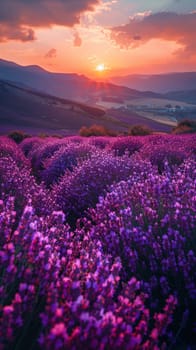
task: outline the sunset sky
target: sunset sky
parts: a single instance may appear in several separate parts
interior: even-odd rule
[[[0,0],[0,58],[12,61],[24,65],[39,65],[51,71],[64,72],[73,72],[83,74],[93,78],[106,77],[117,75],[125,75],[131,73],[161,73],[175,71],[196,71],[196,0],[60,0]]]

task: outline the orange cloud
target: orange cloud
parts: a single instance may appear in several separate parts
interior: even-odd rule
[[[82,40],[78,32],[76,31],[74,31],[73,36],[74,34],[74,38],[73,43],[74,47],[80,47],[82,44]]]
[[[83,13],[87,11],[94,11],[96,5],[100,4],[102,0],[81,0],[77,1],[69,0],[30,0],[26,1],[22,0],[0,0],[0,42],[4,42],[10,40],[30,41],[35,39],[35,35],[32,28],[39,27],[49,27],[53,25],[67,26],[71,27],[80,22],[80,18]]]
[[[34,31],[30,28],[23,26],[17,26],[19,25],[13,26],[13,27],[7,24],[1,23],[0,24],[0,42],[5,42],[9,40],[12,40],[25,42],[35,40],[35,35]]]
[[[182,48],[174,53],[181,55],[189,55],[196,56],[196,12],[185,14],[179,14],[171,12],[159,12],[161,13],[149,14],[139,17],[138,16],[131,18],[129,23],[125,25],[118,26],[111,29],[111,39],[123,48],[135,48],[140,46],[146,43],[152,39],[159,39],[169,41],[173,41],[182,46]]]
[[[51,49],[46,53],[44,57],[47,58],[53,58],[57,56],[57,50],[54,48]]]

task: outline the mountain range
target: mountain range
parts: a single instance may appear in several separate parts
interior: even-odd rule
[[[147,78],[142,80],[146,81],[143,87],[144,91],[140,91],[126,86],[117,85],[112,82],[96,82],[82,75],[61,73],[52,73],[38,66],[22,66],[15,63],[0,59],[0,130],[14,128],[34,130],[68,133],[77,133],[80,128],[84,125],[89,126],[93,124],[101,124],[109,128],[124,131],[131,125],[140,124],[145,124],[157,131],[169,131],[174,122],[178,116],[182,119],[188,115],[183,111],[188,107],[188,112],[191,117],[195,115],[194,107],[187,105],[191,103],[196,105],[196,90],[188,90],[188,82],[183,85],[183,90],[171,91],[163,94],[158,91],[158,88],[151,91],[151,85],[146,84]],[[167,106],[173,104],[173,106],[177,105],[181,100],[181,110],[178,109],[178,114],[167,116]],[[194,89],[194,78],[196,74],[192,76],[190,87]],[[179,73],[178,78],[183,75],[189,77],[189,73]],[[163,80],[161,76],[159,83],[162,84]],[[166,90],[171,90],[169,84]],[[165,85],[167,80],[165,76]]]
[[[15,129],[23,130],[29,133],[35,133],[40,132],[66,135],[67,134],[76,134],[82,126],[90,126],[94,124],[99,124],[103,125],[107,128],[120,131],[125,131],[129,127],[130,123],[137,124],[146,124],[146,119],[138,114],[136,113],[128,113],[124,111],[110,110],[106,111],[100,108],[94,107],[81,103],[66,99],[59,98],[51,95],[10,82],[2,80],[0,80],[0,133],[3,133]],[[168,126],[149,119],[148,124],[154,130],[168,131],[169,127]]]
[[[152,97],[158,97],[158,94],[151,92],[142,92],[122,86],[120,86],[107,82],[96,82],[84,76],[73,73],[55,73],[47,71],[38,66],[22,66],[15,63],[0,59],[0,79],[16,83],[23,86],[30,87],[37,90],[43,91],[57,97],[72,99],[77,101],[92,102],[94,99],[110,97],[127,98],[134,98],[147,96]]]
[[[123,76],[113,77],[110,79],[112,83],[125,86],[136,89],[140,91],[148,90],[157,93],[165,94],[171,91],[181,91],[196,90],[196,72],[180,72],[178,73],[157,74],[151,75],[142,75],[136,74]]]

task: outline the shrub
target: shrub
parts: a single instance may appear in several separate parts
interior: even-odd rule
[[[196,121],[190,120],[186,119],[188,120],[183,120],[179,122],[177,126],[174,129],[173,127],[172,133],[176,134],[189,133],[195,133],[196,131]]]
[[[127,139],[141,142],[142,147],[130,157],[126,154],[120,157],[114,154],[109,147],[95,149],[91,142],[100,138],[84,139],[77,137],[76,143],[71,142],[71,138],[62,141],[63,145],[55,154],[52,144],[56,142],[53,138],[42,140],[41,145],[37,138],[29,142],[21,141],[32,163],[43,157],[45,165],[49,167],[57,157],[61,168],[74,161],[72,171],[67,171],[49,191],[42,183],[38,185],[31,173],[30,163],[23,167],[25,158],[20,147],[7,137],[0,137],[0,297],[1,301],[0,314],[0,349],[65,350],[86,349],[121,350],[195,349],[196,256],[195,234],[196,190],[195,148],[196,134],[191,135],[154,135]],[[177,164],[175,157],[169,162],[171,153],[188,158]],[[102,138],[100,145],[105,145],[104,140],[114,142],[113,138]],[[156,157],[161,158],[161,169],[158,170]],[[86,159],[85,149],[91,153]],[[74,225],[72,230],[67,223]],[[50,158],[45,158],[47,151]],[[58,170],[53,180],[59,175]],[[167,163],[162,170],[166,158]]]
[[[132,137],[121,137],[116,139],[112,142],[111,143],[111,148],[115,153],[115,155],[121,156],[125,154],[126,152],[129,156],[131,155],[135,152],[139,150],[142,146],[142,144],[141,139],[136,139]]]
[[[196,277],[195,268],[196,258],[195,235],[195,215],[196,207],[195,186],[196,177],[194,160],[188,160],[183,164],[171,175],[170,171],[161,176],[152,170],[148,177],[136,181],[132,176],[127,180],[112,186],[111,192],[106,195],[105,199],[101,198],[95,209],[90,209],[90,217],[84,220],[84,226],[88,228],[89,235],[93,241],[101,242],[104,251],[114,257],[119,256],[122,262],[122,280],[127,281],[131,276],[135,276],[137,280],[142,281],[143,291],[148,293],[152,310],[159,310],[162,306],[162,298],[166,298],[171,294],[177,297],[178,302],[171,329],[176,335],[182,327],[176,348],[180,348],[182,338],[186,337],[186,341],[195,341],[194,334],[195,303],[196,293]]]
[[[95,206],[98,200],[99,196],[103,195],[109,188],[112,184],[121,180],[125,179],[134,172],[140,173],[141,168],[141,164],[134,164],[129,157],[116,157],[108,152],[98,151],[92,155],[90,159],[85,160],[75,168],[73,172],[69,174],[65,174],[61,179],[58,184],[53,187],[53,195],[58,207],[62,209],[66,215],[70,224],[75,223],[77,219],[84,215],[86,209]],[[148,163],[145,168],[148,169]]]
[[[188,120],[183,120],[178,123],[179,128],[181,126],[186,126],[191,128],[192,127],[196,125],[196,122],[192,120],[190,120],[186,119]]]
[[[47,159],[51,158],[55,152],[59,150],[63,145],[66,145],[68,141],[67,141],[63,139],[62,140],[56,139],[50,139],[46,141],[35,147],[29,152],[28,156],[31,161],[33,172],[37,179],[40,180],[41,176],[41,172],[44,168],[44,161]]]
[[[152,134],[153,131],[147,126],[143,125],[135,125],[131,127],[130,127],[129,131],[129,135],[136,136],[143,136]]]
[[[85,142],[84,138],[80,136],[76,136],[78,135],[74,136],[69,136],[65,138],[70,142],[75,143],[77,143],[79,144]]]
[[[45,140],[36,136],[34,137],[28,138],[23,140],[20,145],[20,147],[22,150],[25,156],[28,157],[29,153],[34,149],[38,147],[42,144],[43,144],[44,141]]]
[[[122,264],[118,257],[114,258],[103,252],[101,244],[92,241],[88,233],[76,232],[71,232],[68,226],[64,224],[64,216],[62,212],[54,212],[48,217],[37,217],[32,206],[25,207],[16,231],[13,229],[14,219],[12,202],[9,198],[7,202],[0,202],[0,228],[2,233],[0,243],[1,279],[0,292],[1,298],[0,347],[4,349],[45,349],[49,350],[98,349],[127,349],[137,350],[156,349],[165,344],[162,337],[166,338],[166,333],[176,306],[176,298],[171,295],[163,302],[163,306],[160,312],[150,310],[148,298],[148,294],[141,291],[142,283],[133,277],[125,283],[121,279],[120,275]]]
[[[109,130],[103,126],[101,125],[93,125],[89,127],[84,126],[81,128],[79,132],[80,136],[86,136],[84,137],[95,136],[116,136],[116,133],[113,131]]]
[[[141,159],[150,160],[154,165],[158,167],[160,173],[164,171],[166,163],[170,166],[170,171],[173,171],[175,167],[181,164],[185,159],[190,157],[194,155],[195,149],[195,135],[175,135],[177,136],[171,135],[151,135],[146,137],[142,147],[137,154],[134,154],[134,158]]]
[[[29,163],[21,150],[15,142],[11,139],[7,137],[0,137],[0,158],[8,157],[14,160],[19,168],[28,167],[29,165]]]
[[[107,148],[107,146],[109,146],[111,142],[111,138],[109,137],[105,137],[99,136],[101,137],[91,137],[89,140],[89,144],[91,144],[98,148],[103,149]]]
[[[94,146],[87,144],[68,143],[67,145],[61,147],[55,152],[54,152],[52,156],[44,161],[43,165],[43,169],[40,173],[41,178],[46,185],[46,186],[50,186],[54,183],[58,182],[60,177],[63,176],[66,170],[72,171],[74,167],[76,167],[78,163],[85,159],[86,159],[96,152],[96,148]]]
[[[10,196],[14,198],[15,208],[17,215],[20,215],[26,204],[31,201],[35,207],[37,213],[41,213],[50,212],[52,206],[49,194],[41,185],[37,185],[34,178],[31,174],[30,170],[26,167],[19,169],[15,161],[10,157],[2,157],[0,160],[0,199],[6,199]]]
[[[22,131],[18,130],[14,131],[9,132],[8,137],[10,138],[18,144],[22,142],[25,138],[29,137],[31,136],[27,134]]]
[[[160,173],[165,169],[165,166],[166,164],[170,166],[171,167],[175,166],[179,166],[186,158],[186,153],[179,150],[172,150],[170,149],[166,150],[165,147],[160,147],[156,149],[151,153],[150,160],[152,164],[157,166]]]

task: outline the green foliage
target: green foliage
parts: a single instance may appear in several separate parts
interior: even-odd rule
[[[46,133],[42,132],[43,133],[39,133],[38,136],[38,137],[42,138],[46,138],[50,136]]]
[[[79,135],[82,136],[86,137],[95,136],[117,136],[117,134],[113,131],[108,129],[101,125],[96,125],[96,124],[89,127],[83,126],[79,131]]]
[[[196,121],[186,119],[181,121],[180,121],[176,127],[174,129],[173,127],[172,133],[176,134],[189,133],[195,133],[196,131]]]
[[[22,142],[25,138],[29,137],[31,136],[27,134],[22,131],[18,130],[14,130],[14,131],[9,132],[8,137],[10,138],[18,144]]]
[[[133,125],[133,126],[129,128],[129,130],[128,134],[132,136],[143,136],[152,134],[153,131],[147,126],[145,125]]]

